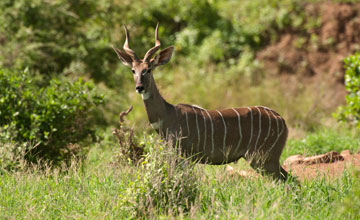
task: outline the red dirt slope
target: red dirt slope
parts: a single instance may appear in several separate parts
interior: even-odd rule
[[[291,85],[301,82],[305,85],[326,85],[328,96],[325,103],[329,103],[329,107],[338,105],[344,102],[345,92],[343,84],[344,76],[343,59],[356,51],[360,51],[360,3],[332,3],[325,2],[321,3],[310,3],[305,6],[305,12],[307,17],[318,18],[321,24],[305,30],[293,30],[295,29],[284,30],[277,41],[257,53],[257,59],[261,61],[269,74],[280,74],[287,82],[291,81]]]

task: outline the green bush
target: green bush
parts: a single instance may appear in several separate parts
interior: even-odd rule
[[[121,3],[117,3],[111,0],[60,0],[56,1],[34,0],[3,0],[0,4],[0,53],[0,63],[8,67],[16,66],[21,68],[28,67],[32,70],[36,70],[43,74],[69,72],[86,72],[96,81],[104,81],[112,86],[113,73],[119,63],[110,46],[112,44],[122,44],[124,39],[122,24],[128,24],[131,34],[131,46],[139,55],[143,55],[154,44],[153,33],[156,22],[160,22],[160,37],[163,45],[175,44],[179,55],[192,55],[202,61],[223,61],[240,55],[245,46],[255,50],[266,44],[278,32],[289,26],[302,30],[302,25],[305,21],[302,4],[297,0],[287,0],[285,4],[281,4],[276,0],[247,1],[237,2],[197,0],[188,1],[186,5],[179,1],[169,0],[126,1]]]
[[[305,7],[308,1],[292,0],[225,1],[191,0],[185,3],[173,0],[138,0],[117,2],[112,0],[58,0],[54,1],[38,0],[1,0],[0,5],[0,65],[10,68],[27,68],[44,76],[49,80],[54,73],[71,77],[88,77],[95,81],[109,98],[104,113],[106,120],[98,121],[103,127],[116,121],[117,115],[124,104],[128,105],[135,100],[128,91],[133,91],[133,79],[127,67],[122,66],[110,45],[114,45],[121,48],[125,37],[122,25],[127,23],[131,38],[130,46],[142,57],[148,49],[154,45],[154,26],[160,21],[159,36],[163,46],[175,45],[175,56],[169,65],[159,68],[156,73],[157,81],[162,91],[166,93],[166,87],[170,87],[176,74],[188,75],[178,86],[191,88],[190,99],[182,94],[181,99],[187,101],[196,101],[203,100],[193,98],[193,94],[206,93],[208,97],[217,97],[216,103],[209,100],[204,101],[208,108],[219,107],[219,89],[223,90],[218,83],[205,84],[196,91],[191,86],[190,77],[195,83],[197,78],[201,80],[217,77],[220,84],[228,87],[227,96],[238,89],[237,80],[242,75],[247,75],[253,83],[245,86],[261,85],[267,75],[256,58],[256,51],[274,41],[284,32],[299,33],[305,40],[313,27],[319,24],[318,19],[306,13]],[[144,116],[143,110],[138,114],[134,113],[134,118],[139,122]],[[228,69],[233,75],[226,74]],[[227,84],[233,84],[230,89]],[[240,99],[236,96],[233,100]],[[213,96],[211,92],[218,95]]]
[[[55,1],[33,0],[21,0],[17,1],[7,0],[0,1],[0,42],[0,65],[10,68],[15,67],[23,69],[28,68],[32,71],[36,71],[46,76],[50,76],[55,73],[59,74],[64,73],[76,75],[86,73],[97,82],[101,81],[111,84],[114,80],[114,74],[112,74],[118,63],[118,60],[110,46],[113,42],[111,40],[112,29],[116,20],[121,20],[122,10],[125,8],[120,5],[113,5],[111,1],[106,0],[102,1],[89,0],[63,0]],[[122,80],[119,77],[116,81]]]
[[[182,158],[179,148],[174,148],[167,143],[160,143],[151,137],[147,141],[146,145],[149,149],[144,161],[140,165],[134,181],[130,182],[129,186],[125,194],[121,195],[122,206],[128,213],[137,218],[161,214],[170,215],[177,215],[181,213],[189,211],[194,204],[195,199],[199,194],[199,182],[198,175],[194,167],[196,163],[188,159]]]
[[[78,150],[78,143],[84,140],[90,136],[94,136],[94,130],[91,126],[91,115],[94,105],[102,102],[102,97],[96,94],[92,84],[83,82],[81,79],[72,83],[66,80],[52,78],[48,85],[41,85],[31,74],[26,71],[20,72],[12,72],[0,69],[0,126],[3,131],[12,129],[12,136],[3,136],[2,142],[32,143],[35,148],[27,149],[27,159],[33,160],[39,158],[51,160],[55,162],[66,158]]]
[[[348,57],[344,60],[345,64],[346,71],[345,76],[345,87],[348,92],[346,99],[346,106],[339,107],[338,113],[334,115],[338,120],[350,123],[360,129],[360,52],[355,54]]]

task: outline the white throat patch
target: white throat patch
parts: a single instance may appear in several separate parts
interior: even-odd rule
[[[153,123],[150,124],[153,129],[159,129],[162,125],[163,124],[163,120],[160,120],[160,121]]]
[[[150,98],[151,94],[150,92],[146,92],[146,93],[141,94],[143,100],[146,100]]]

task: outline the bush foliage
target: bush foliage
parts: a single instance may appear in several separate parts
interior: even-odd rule
[[[0,126],[2,130],[7,130],[11,129],[14,131],[10,137],[4,137],[2,141],[15,141],[21,143],[29,142],[38,147],[33,149],[27,154],[30,159],[34,159],[39,158],[55,160],[64,159],[72,153],[76,153],[70,148],[71,144],[76,144],[82,141],[94,133],[89,115],[93,110],[94,104],[98,104],[102,102],[102,97],[96,94],[93,85],[80,80],[73,82],[67,80],[54,78],[50,81],[48,85],[42,85],[27,71],[19,72],[0,70]]]
[[[172,86],[176,79],[173,74],[190,73],[180,86],[191,85],[191,95],[182,95],[181,100],[198,102],[200,99],[192,100],[192,95],[217,90],[215,83],[213,87],[203,85],[194,87],[188,81],[198,79],[211,78],[217,73],[221,85],[232,84],[232,89],[237,90],[239,86],[238,81],[244,81],[238,77],[244,75],[260,85],[264,75],[256,58],[256,51],[277,38],[278,34],[286,30],[302,32],[307,26],[303,25],[311,16],[306,17],[304,13],[304,2],[297,0],[286,0],[281,3],[277,0],[241,1],[226,1],[192,0],[185,3],[173,0],[118,1],[108,0],[58,0],[54,1],[38,0],[2,0],[0,6],[0,64],[8,68],[28,69],[44,76],[46,80],[50,80],[52,74],[89,78],[105,86],[109,99],[105,114],[107,119],[104,124],[111,124],[110,121],[117,121],[116,116],[130,101],[128,84],[133,80],[128,69],[120,64],[116,55],[111,48],[112,44],[120,48],[124,41],[124,31],[122,25],[127,23],[131,38],[130,45],[140,57],[154,44],[154,26],[160,21],[159,37],[163,46],[175,45],[175,57],[169,65],[163,67],[156,72],[160,83],[165,81],[167,86]],[[142,127],[143,109],[134,108],[135,121]],[[202,98],[205,102],[199,104],[211,108],[220,107],[212,101]],[[161,69],[167,72],[166,75],[161,73]],[[217,66],[212,71],[209,67]],[[206,97],[215,97],[213,94]],[[205,78],[205,72],[209,73]]]
[[[296,0],[287,0],[285,5],[276,0],[245,1],[241,2],[232,1],[228,2],[200,0],[193,0],[186,3],[170,0],[123,1],[119,3],[112,0],[59,0],[55,1],[35,0],[3,0],[0,4],[1,13],[0,18],[0,63],[8,67],[17,66],[22,68],[27,67],[45,74],[68,72],[75,74],[79,72],[87,73],[96,81],[103,81],[111,85],[112,73],[117,67],[117,58],[109,45],[114,44],[122,44],[124,37],[122,25],[127,24],[131,31],[131,45],[142,56],[153,44],[153,33],[156,22],[161,21],[160,32],[161,40],[164,45],[175,44],[178,54],[195,57],[199,62],[222,61],[229,58],[236,58],[247,48],[257,49],[277,35],[275,34],[289,25],[301,30],[300,25],[304,23],[305,17],[302,13],[304,4]]]
[[[360,52],[355,54],[348,57],[344,60],[345,64],[346,71],[345,76],[345,87],[348,92],[346,99],[346,106],[340,107],[338,112],[335,116],[341,121],[349,122],[358,128],[360,128]]]

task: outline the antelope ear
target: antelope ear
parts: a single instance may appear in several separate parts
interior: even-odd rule
[[[160,53],[154,57],[151,61],[154,67],[158,66],[163,65],[169,62],[172,56],[174,50],[174,46],[170,46],[160,51]]]
[[[132,59],[126,52],[122,51],[121,50],[116,48],[113,45],[112,47],[116,53],[123,64],[127,66],[132,67]]]

